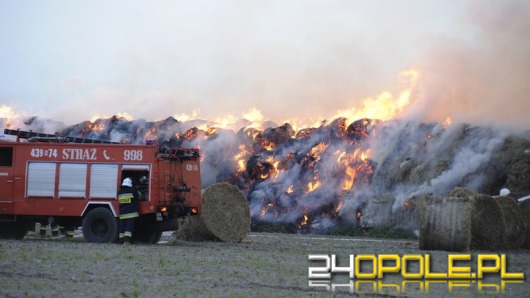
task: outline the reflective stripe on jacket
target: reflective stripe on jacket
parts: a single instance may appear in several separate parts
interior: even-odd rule
[[[123,219],[134,218],[139,216],[138,204],[138,200],[139,196],[137,191],[131,188],[132,187],[123,186],[119,191],[117,195],[119,203],[120,217],[118,218]]]

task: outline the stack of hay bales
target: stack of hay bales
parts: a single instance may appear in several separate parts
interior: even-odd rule
[[[471,249],[484,250],[492,250],[510,248],[519,248],[524,242],[524,227],[521,210],[514,201],[505,197],[497,198],[475,193],[469,189],[461,188],[455,188],[447,197],[429,196],[424,198],[420,203],[420,236],[419,245],[420,249],[432,250],[467,251]]]
[[[194,216],[190,216],[180,222],[179,227],[175,234],[176,238],[181,240],[196,241],[212,241],[235,242],[241,242],[250,230],[250,210],[246,199],[236,186],[225,183],[219,183],[210,186],[203,191],[202,198],[202,211],[200,215]]]

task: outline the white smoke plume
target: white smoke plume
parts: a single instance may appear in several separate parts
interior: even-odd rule
[[[125,113],[135,118],[157,120],[172,116],[181,121],[181,114],[209,120],[231,116],[237,119],[253,108],[260,110],[266,119],[279,123],[289,122],[299,128],[306,127],[325,119],[334,119],[336,111],[362,107],[361,99],[401,88],[394,78],[397,73],[412,68],[419,70],[420,78],[406,113],[408,120],[443,122],[447,116],[458,122],[525,129],[530,126],[529,109],[530,47],[528,41],[530,3],[518,0],[496,1],[469,1],[456,5],[447,5],[445,1],[408,1],[404,4],[393,1],[334,1],[324,4],[319,1],[280,1],[252,2],[235,0],[222,3],[203,1],[196,3],[177,3],[163,2],[147,7],[132,4],[126,7],[110,3],[102,16],[100,6],[87,5],[79,19],[84,20],[96,14],[99,21],[88,29],[85,23],[68,23],[65,15],[35,9],[43,24],[27,24],[21,19],[12,18],[12,29],[29,26],[28,36],[52,33],[46,44],[25,51],[38,51],[43,55],[26,55],[28,60],[53,55],[63,45],[65,66],[52,59],[29,61],[52,73],[34,82],[13,64],[2,68],[6,79],[17,78],[31,89],[45,81],[49,84],[40,95],[17,97],[16,92],[0,90],[0,102],[28,115],[61,121],[70,125],[99,114],[103,118]],[[80,41],[87,49],[68,51],[78,36],[74,35],[67,41],[55,39],[67,27],[68,32],[94,32]],[[2,45],[10,55],[18,50],[7,40]],[[3,13],[18,13],[17,9],[8,5]],[[120,36],[119,40],[105,40],[104,36]],[[62,69],[61,76],[55,76],[54,69]],[[80,9],[74,9],[71,16],[75,18]],[[367,113],[364,117],[377,118]]]
[[[456,21],[466,25],[471,29],[470,38],[463,40],[448,36],[442,36],[430,44],[416,65],[422,74],[415,104],[407,112],[407,116],[415,119],[443,121],[447,117],[451,117],[453,121],[523,130],[530,128],[530,85],[528,81],[530,74],[530,43],[527,37],[530,27],[530,2],[515,0],[507,1],[466,1],[467,8]]]

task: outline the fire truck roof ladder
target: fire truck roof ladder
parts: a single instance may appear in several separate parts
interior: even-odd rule
[[[37,142],[74,143],[95,143],[116,144],[120,143],[101,140],[96,140],[84,138],[72,137],[63,137],[52,134],[38,133],[30,131],[25,131],[8,129],[4,129],[4,135],[10,135],[17,136],[17,141],[20,139],[26,139],[30,142]]]
[[[175,148],[167,147],[161,147],[157,156],[159,159],[172,160],[191,160],[191,159],[200,157],[199,153],[195,151],[191,150]]]

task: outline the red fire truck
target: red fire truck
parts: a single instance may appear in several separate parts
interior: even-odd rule
[[[84,239],[88,242],[103,243],[117,241],[119,206],[116,196],[122,180],[127,177],[131,178],[141,197],[139,204],[140,216],[136,223],[133,241],[147,243],[158,243],[163,231],[178,229],[178,217],[201,214],[201,204],[200,156],[198,149],[173,148],[154,144],[137,145],[123,144],[15,130],[5,129],[4,134],[12,137],[0,139],[0,239],[5,238],[21,239],[39,222],[54,221],[65,227],[81,227]]]

